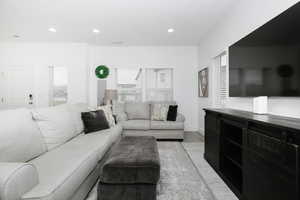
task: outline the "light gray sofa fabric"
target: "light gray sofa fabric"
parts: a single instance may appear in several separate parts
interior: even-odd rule
[[[141,130],[123,130],[123,135],[128,136],[152,136],[156,138],[156,139],[171,140],[183,140],[184,138],[184,131],[182,130],[151,130],[153,129],[145,131]]]
[[[69,109],[67,105],[58,105],[60,106],[51,107],[39,108],[32,110],[32,114],[34,119],[38,125],[41,132],[43,136],[48,149],[49,150],[53,149],[63,144],[80,134],[80,132],[77,132],[76,122],[75,122],[73,113]]]
[[[158,103],[168,104],[170,105],[174,105],[177,103],[174,101],[162,101],[160,102],[130,103],[114,103],[117,104],[112,107],[115,108],[114,112],[116,116],[117,122],[122,125],[125,133],[133,132],[132,133],[133,136],[143,135],[147,136],[153,136],[159,139],[178,139],[182,140],[184,137],[184,126],[185,118],[182,114],[178,113],[177,116],[176,121],[159,121],[151,120],[151,115],[153,104]],[[145,114],[146,110],[149,114],[149,118],[148,116],[146,120],[140,120],[141,116]],[[130,118],[129,116],[126,109],[130,110]],[[145,109],[146,104],[150,106]],[[136,111],[139,114],[135,114]],[[127,105],[129,106],[127,109]]]
[[[46,141],[33,118],[32,112],[26,109],[19,109],[8,111],[0,111],[0,117],[2,125],[0,133],[0,200],[62,200],[66,199],[71,200],[84,200],[85,196],[90,190],[95,183],[98,177],[99,165],[105,153],[110,147],[115,142],[121,137],[122,130],[122,126],[118,125],[108,129],[93,133],[87,134],[80,134],[83,129],[83,124],[81,120],[81,112],[87,109],[85,104],[77,104],[75,105],[62,105],[58,107],[49,108],[49,112],[44,112],[42,116],[48,119],[49,115],[63,117],[59,115],[62,109],[69,114],[71,123],[74,129],[74,137],[47,151],[45,143]],[[52,131],[51,125],[47,130]],[[68,134],[62,130],[61,134]],[[57,114],[52,110],[58,110]],[[62,127],[66,126],[63,123]]]
[[[41,134],[37,125],[33,119],[30,110],[24,108],[20,109],[0,111],[0,120],[1,124],[0,133],[0,162],[26,162],[46,152],[47,149],[42,134]]]
[[[160,104],[173,105],[177,105],[176,101],[151,101],[147,102],[150,104],[150,117],[152,115],[153,111],[154,104]]]
[[[159,130],[183,130],[184,128],[184,123],[182,122],[174,121],[176,122],[172,121],[151,121],[150,125],[150,129]]]
[[[146,102],[126,102],[125,105],[125,113],[126,113],[129,120],[138,119],[150,119],[150,104]]]
[[[98,179],[100,175],[102,168],[105,162],[110,154],[112,148],[113,148],[118,144],[122,137],[118,136],[120,137],[118,139],[114,141],[113,145],[111,145],[109,149],[101,159],[98,163],[94,170],[93,170],[85,180],[80,186],[69,200],[81,200],[85,199],[87,195],[93,187]]]
[[[136,130],[149,130],[150,128],[150,121],[148,120],[129,120],[125,121],[121,122],[121,123],[123,127],[123,129]]]
[[[101,165],[98,163],[96,168],[94,169],[80,186],[69,200],[85,200],[87,196],[97,181],[100,175],[100,173]]]
[[[116,119],[118,123],[120,123],[124,121],[127,121],[128,119],[128,118],[125,112],[121,113],[120,113],[116,115]]]
[[[5,162],[0,163],[0,199],[3,200],[15,200],[19,199],[21,195],[29,191],[38,184],[39,181],[38,174],[37,170],[34,165],[26,163]]]
[[[183,114],[179,113],[177,113],[176,122],[183,122],[184,123],[185,122],[185,118]]]
[[[113,114],[116,115],[120,113],[125,113],[125,103],[124,103],[113,101],[112,110],[113,110]]]
[[[67,199],[71,198],[78,188],[95,168],[100,160],[112,144],[121,134],[122,128],[118,126],[113,127],[113,128],[85,135],[83,134],[73,139],[61,146],[29,162],[35,166],[36,166],[39,176],[39,184],[21,198],[23,199],[39,199],[52,200]]]

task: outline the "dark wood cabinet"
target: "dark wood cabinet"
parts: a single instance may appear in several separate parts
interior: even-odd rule
[[[300,120],[296,119],[269,115],[258,115],[248,112],[226,109],[205,109],[206,113],[205,120],[205,158],[238,197],[243,200],[299,200],[299,152],[300,130]]]
[[[205,155],[204,155],[206,159],[216,171],[217,170],[219,169],[219,146],[220,148],[219,141],[220,135],[218,127],[219,122],[218,121],[217,115],[212,114],[210,115],[205,116],[205,124],[206,124],[205,128],[205,132],[209,134],[206,134],[205,137],[205,142],[206,140],[205,147]]]

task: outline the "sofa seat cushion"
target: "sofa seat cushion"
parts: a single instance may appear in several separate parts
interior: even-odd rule
[[[149,130],[150,128],[150,121],[148,120],[129,120],[125,121],[121,122],[121,123],[123,127],[123,129],[130,130]]]
[[[80,135],[61,146],[35,159],[30,162],[36,167],[39,175],[39,184],[21,198],[23,199],[33,199],[54,200],[69,199],[75,192],[97,165],[97,164],[109,148],[118,138],[121,134],[122,130],[120,126],[115,126],[113,128],[85,135],[83,134]]]
[[[151,123],[149,124],[151,124],[150,128],[154,130],[173,130],[184,129],[184,124],[183,122],[173,121],[151,121]]]

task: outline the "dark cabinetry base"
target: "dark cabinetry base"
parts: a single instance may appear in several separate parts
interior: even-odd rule
[[[246,200],[299,200],[299,151],[298,146],[300,142],[300,120],[289,118],[267,115],[255,115],[254,113],[225,109],[205,109],[206,113],[205,120],[205,152],[204,157],[217,172],[237,196],[239,199]]]

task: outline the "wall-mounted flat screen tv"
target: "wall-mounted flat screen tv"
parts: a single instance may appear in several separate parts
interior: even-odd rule
[[[288,97],[300,97],[300,3],[298,3],[250,34],[234,44],[229,49],[229,95],[232,97],[246,97],[265,96]]]

